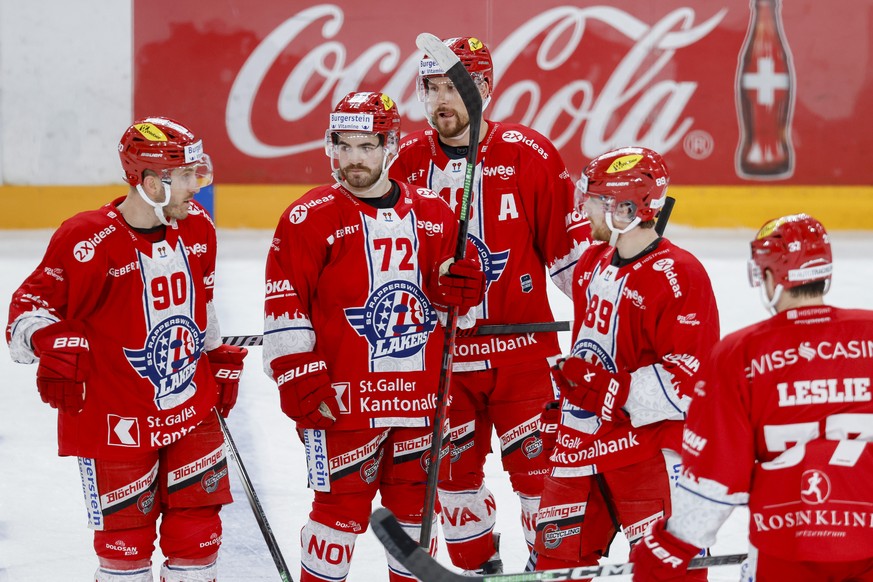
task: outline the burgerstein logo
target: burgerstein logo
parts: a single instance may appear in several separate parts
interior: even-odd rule
[[[359,335],[365,337],[371,346],[371,356],[373,360],[387,357],[406,358],[415,355],[423,349],[430,333],[435,329],[437,321],[436,313],[429,301],[420,288],[408,281],[396,280],[387,283],[375,290],[368,298],[364,306],[345,309],[346,319]]]
[[[202,353],[205,339],[205,332],[200,331],[194,321],[183,315],[175,315],[166,319],[151,330],[142,350],[123,348],[127,360],[140,376],[149,380],[155,388],[154,401],[158,410],[165,410],[179,405],[194,395],[195,388],[192,382],[199,359]]]

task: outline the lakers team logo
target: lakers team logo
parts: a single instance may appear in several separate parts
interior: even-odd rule
[[[192,384],[198,361],[202,353],[206,332],[201,332],[193,320],[183,315],[176,315],[166,319],[151,330],[143,348],[139,350],[124,348],[124,353],[130,364],[140,376],[149,380],[155,388],[154,400],[158,410],[165,410],[177,406],[194,395],[195,388]]]
[[[486,277],[486,289],[495,281],[499,279],[506,267],[510,253],[510,250],[501,251],[492,253],[485,243],[480,239],[473,235],[467,235],[470,241],[476,249]]]
[[[420,288],[409,281],[395,280],[382,285],[371,294],[364,307],[347,308],[344,313],[350,325],[362,336],[366,338],[371,347],[371,356],[373,360],[387,357],[398,358],[407,358],[420,352],[424,347],[430,333],[435,329],[437,321],[436,313],[429,301]]]
[[[609,352],[600,345],[596,340],[589,338],[582,338],[575,343],[571,351],[571,355],[579,357],[593,363],[600,362],[603,368],[612,373],[618,372],[617,364]]]

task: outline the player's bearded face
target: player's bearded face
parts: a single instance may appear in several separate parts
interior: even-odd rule
[[[588,196],[585,200],[583,207],[585,213],[590,221],[592,239],[607,242],[608,242],[612,234],[606,223],[605,214],[608,208],[606,203],[597,196]]]
[[[172,171],[170,181],[170,186],[171,194],[169,203],[164,208],[164,212],[167,217],[171,219],[182,220],[188,217],[189,209],[189,203],[194,196],[200,189],[193,170],[189,168],[178,168]]]
[[[431,123],[443,138],[454,138],[463,134],[469,126],[469,116],[461,98],[454,86],[446,77],[428,78],[426,107]]]
[[[349,185],[355,188],[365,189],[373,185],[381,177],[384,152],[378,136],[370,134],[360,135],[342,135],[339,139],[336,148],[338,152],[339,168],[342,176]]]

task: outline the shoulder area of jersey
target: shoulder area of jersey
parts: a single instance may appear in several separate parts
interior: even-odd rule
[[[123,220],[120,213],[115,207],[113,203],[109,203],[98,209],[88,210],[76,214],[62,222],[58,229],[58,234],[73,236],[85,234],[92,232],[97,232],[106,233],[99,238],[105,238],[110,234],[118,231],[116,219]]]
[[[342,186],[338,183],[323,185],[311,189],[287,207],[284,214],[292,224],[300,224],[306,221],[309,216],[323,208],[330,206],[332,202],[336,200],[338,196],[342,196],[341,192]]]
[[[435,130],[431,128],[414,131],[402,137],[399,144],[398,153],[417,145],[415,144],[426,145],[432,142],[435,144],[437,139]]]
[[[410,196],[414,199],[421,198],[442,200],[437,193],[430,189],[419,186],[402,181],[394,180],[401,188],[403,196]]]
[[[203,205],[193,199],[188,202],[189,204],[188,217],[180,222],[184,223],[186,221],[193,219],[192,223],[201,220],[207,221],[215,229],[215,225],[212,217]]]
[[[515,147],[522,153],[534,153],[547,160],[557,156],[556,149],[549,139],[532,128],[519,124],[499,122],[488,122],[494,124],[493,130],[495,137],[492,143],[496,146],[503,144],[508,144]]]
[[[675,265],[680,269],[684,271],[693,270],[704,270],[703,265],[695,255],[686,249],[677,245],[667,238],[662,237],[657,248],[652,252],[640,259],[642,263],[651,265],[653,270],[662,270],[665,264]]]

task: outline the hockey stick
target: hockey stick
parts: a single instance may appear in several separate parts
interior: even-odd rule
[[[282,582],[293,582],[293,579],[269,524],[265,514],[234,442],[226,422],[217,409],[214,409],[229,450],[232,457],[236,463],[245,492],[259,527],[270,552]]]
[[[456,249],[454,255],[454,260],[461,260],[465,258],[470,212],[470,204],[476,165],[482,116],[482,97],[473,79],[456,54],[434,35],[422,32],[416,39],[416,46],[435,60],[453,83],[467,110],[469,121],[469,143],[466,169],[460,207]],[[445,338],[439,382],[437,390],[430,454],[422,515],[420,546],[429,547],[432,528],[443,439],[443,426],[447,413],[447,403],[451,379],[452,364],[457,327],[458,307],[454,306],[449,309],[445,329]]]
[[[463,330],[460,335],[473,336],[520,334],[543,332],[554,332],[571,331],[572,321],[554,321],[552,322],[540,322],[509,324],[488,324],[476,327],[472,330]],[[247,347],[263,346],[263,335],[240,335],[238,336],[222,336],[222,342],[229,345]]]
[[[658,214],[656,224],[654,228],[656,232],[659,236],[663,236],[666,227],[675,204],[675,198],[666,195],[664,205]]]
[[[466,576],[450,571],[439,563],[406,534],[392,513],[384,508],[379,508],[370,516],[370,523],[375,534],[389,553],[422,582],[523,582],[585,580],[593,577],[632,574],[633,563],[584,566],[534,572]],[[717,566],[741,564],[748,554],[731,554],[733,555],[711,556],[692,559],[688,569],[701,569]]]

